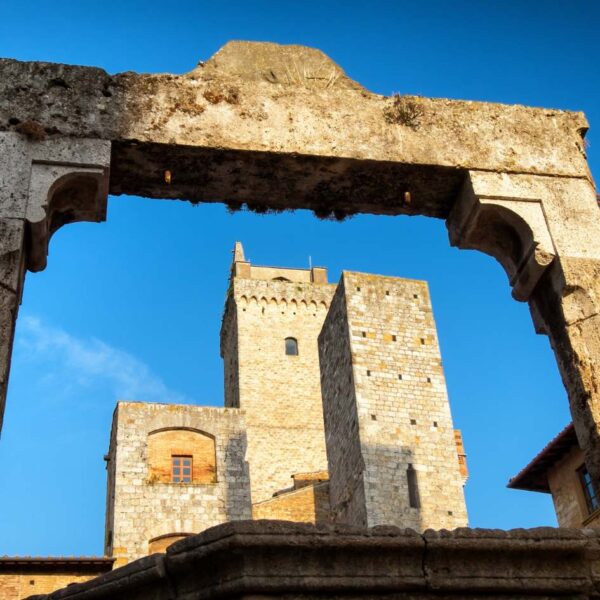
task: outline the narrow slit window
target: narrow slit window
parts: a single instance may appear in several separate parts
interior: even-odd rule
[[[417,473],[412,464],[409,464],[406,473],[408,486],[409,502],[410,507],[420,509],[420,501],[419,494],[417,477]]]
[[[285,351],[286,355],[291,356],[297,356],[299,352],[298,351],[298,341],[294,338],[290,337],[285,339]]]
[[[595,511],[600,507],[600,503],[588,471],[585,465],[583,465],[578,469],[578,473],[585,498],[589,514]]]
[[[192,456],[176,455],[172,456],[172,483],[192,483]]]

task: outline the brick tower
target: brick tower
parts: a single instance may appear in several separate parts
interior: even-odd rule
[[[224,360],[225,388],[225,407],[241,408],[245,414],[247,437],[246,459],[249,464],[252,503],[255,507],[259,503],[271,500],[276,493],[296,487],[299,480],[306,480],[327,469],[317,342],[336,285],[327,284],[327,272],[324,268],[296,269],[256,266],[245,260],[242,245],[238,242],[235,247],[230,282],[221,329],[221,355]],[[260,516],[287,518],[275,510]]]

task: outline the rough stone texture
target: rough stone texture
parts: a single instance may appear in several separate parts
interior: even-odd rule
[[[72,583],[78,583],[90,580],[112,569],[112,559],[81,558],[75,559],[63,558],[7,557],[0,557],[0,599],[5,600],[20,600],[33,594],[46,594],[64,587]]]
[[[596,527],[600,522],[600,511],[596,510],[590,515],[583,492],[581,480],[577,471],[584,463],[584,454],[579,447],[573,447],[567,455],[562,458],[549,469],[547,474],[549,487],[551,492],[557,518],[560,527],[576,528],[581,527]]]
[[[81,139],[68,140],[59,138],[51,140],[34,142],[14,132],[0,132],[0,431],[4,412],[15,323],[22,294],[25,270],[37,271],[45,267],[50,237],[62,225],[76,221],[98,221],[105,219],[108,188],[108,168],[110,160],[110,143],[106,141]]]
[[[271,499],[275,493],[290,487],[291,478],[294,473],[326,470],[327,462],[324,437],[317,341],[335,286],[324,283],[313,283],[311,270],[259,267],[238,260],[234,263],[221,331],[221,354],[224,360],[226,406],[239,406],[245,413],[248,445],[246,459],[249,464],[253,504]],[[290,336],[298,341],[299,355],[290,357],[285,352],[285,340]]]
[[[597,598],[600,587],[598,572],[598,530],[565,530],[541,529],[504,531],[459,529],[453,532],[427,532],[423,535],[391,527],[380,527],[369,529],[324,527],[268,521],[227,523],[176,543],[163,554],[149,556],[87,583],[79,584],[37,599],[58,600],[162,600],[224,598],[395,598],[411,600],[455,599],[484,600],[571,598],[581,600]]]
[[[421,529],[465,526],[467,522],[462,476],[458,457],[434,320],[426,282],[349,272],[344,271],[319,339],[321,378],[333,516],[337,521],[354,525],[393,525]],[[420,506],[410,507],[407,473],[410,464],[415,469]]]
[[[180,405],[153,404],[136,402],[119,402],[115,411],[108,460],[108,488],[105,554],[116,557],[118,566],[147,555],[150,541],[163,535],[196,533],[217,524],[251,517],[250,493],[247,466],[245,462],[246,445],[243,415],[241,410]],[[149,460],[152,432],[179,427],[184,434],[196,429],[214,438],[216,454],[216,470],[210,483],[181,484],[161,481]],[[184,436],[175,440],[178,445],[173,447],[177,454],[193,454],[195,445]],[[187,440],[189,447],[180,445]]]
[[[230,42],[205,64],[184,75],[140,75],[129,72],[111,76],[99,69],[46,63],[0,62],[0,127],[12,131],[29,122],[39,123],[47,136],[99,137],[113,142],[111,193],[211,201],[249,202],[257,207],[310,208],[320,211],[428,214],[446,217],[467,168],[514,173],[552,173],[564,176],[587,176],[582,136],[588,125],[582,113],[409,96],[387,97],[373,94],[347,78],[340,67],[316,49],[249,42]],[[402,205],[404,190],[412,191],[411,205]],[[171,184],[164,183],[164,170],[172,171]]]
[[[600,214],[593,185],[585,179],[471,172],[465,182],[448,220],[451,243],[463,248],[479,249],[497,258],[507,271],[515,298],[528,301],[537,331],[549,335],[568,394],[572,416],[580,446],[585,450],[587,467],[600,490],[600,234]]]

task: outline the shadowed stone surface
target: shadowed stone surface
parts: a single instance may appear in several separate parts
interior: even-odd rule
[[[598,530],[558,530],[547,528],[508,531],[459,529],[454,531],[427,532],[423,535],[391,527],[364,529],[305,525],[274,521],[249,521],[221,525],[173,544],[166,553],[149,556],[89,582],[73,585],[48,595],[31,597],[40,600],[105,600],[239,598],[254,597],[334,598],[342,595],[347,598],[393,597],[410,599],[455,598],[591,598],[598,595]]]

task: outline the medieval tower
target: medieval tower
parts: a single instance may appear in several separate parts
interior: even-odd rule
[[[255,266],[246,261],[241,244],[236,243],[228,297],[221,330],[221,352],[224,362],[225,386],[225,406],[243,409],[245,414],[247,437],[247,459],[250,471],[252,505],[272,499],[274,495],[290,488],[293,477],[303,473],[325,472],[327,467],[319,368],[318,339],[335,287],[327,283],[327,272],[324,268],[296,269]],[[273,506],[268,513],[271,518],[278,518]]]
[[[322,392],[329,467],[331,513],[333,521],[366,526],[390,524],[417,529],[432,528],[453,528],[466,525],[467,517],[463,489],[467,466],[459,463],[463,455],[460,433],[453,428],[433,314],[426,282],[344,271],[319,338]]]
[[[222,323],[220,344],[224,367],[224,408],[120,401],[115,410],[107,462],[106,554],[117,558],[117,565],[165,548],[176,540],[226,521],[263,518],[310,522],[337,522],[361,526],[390,525],[416,528],[452,528],[468,524],[463,492],[466,473],[460,433],[453,429],[434,320],[426,282],[344,271],[338,285],[328,283],[326,268],[296,269],[253,265],[245,259],[241,244],[236,242]]]

